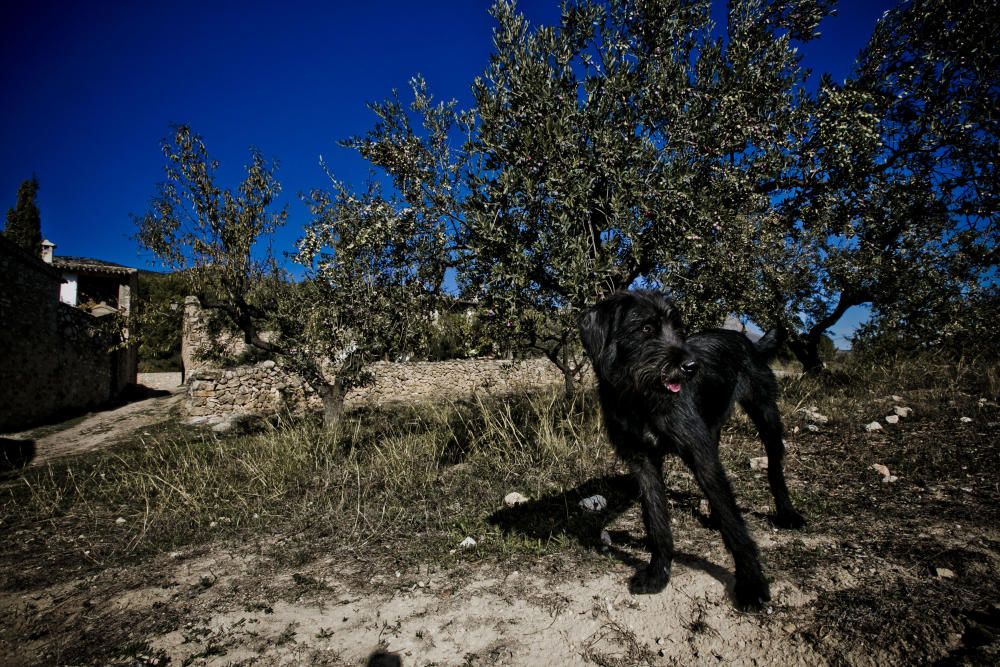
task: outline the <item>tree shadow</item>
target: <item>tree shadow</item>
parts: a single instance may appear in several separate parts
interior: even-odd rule
[[[637,484],[630,474],[617,474],[592,479],[572,489],[559,493],[553,493],[513,507],[505,507],[493,513],[489,518],[490,523],[500,528],[505,535],[517,535],[543,540],[562,535],[575,540],[582,546],[607,553],[621,562],[638,570],[646,566],[648,557],[637,557],[628,548],[646,550],[646,542],[627,530],[608,530],[612,545],[601,543],[601,532],[638,501],[639,494]],[[699,570],[720,581],[732,596],[734,577],[727,569],[698,556],[674,551],[674,561],[692,569]],[[668,489],[666,494],[676,507],[694,507],[700,498],[696,494]],[[581,500],[599,494],[606,498],[607,506],[603,511],[589,512],[580,507]],[[702,526],[711,527],[711,520],[703,519]]]
[[[35,440],[26,439],[0,438],[0,478],[13,475],[28,465],[34,458],[36,454]]]

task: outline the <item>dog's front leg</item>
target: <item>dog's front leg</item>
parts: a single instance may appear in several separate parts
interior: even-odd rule
[[[646,568],[638,571],[630,580],[630,591],[634,594],[646,594],[661,592],[669,581],[673,550],[673,543],[665,488],[662,476],[662,459],[654,460],[649,454],[641,453],[629,458],[628,463],[639,487],[644,524],[646,529],[651,556],[651,562]]]
[[[688,432],[688,437],[680,449],[681,456],[691,469],[700,487],[709,500],[713,518],[717,520],[725,545],[732,555],[735,563],[735,595],[737,606],[743,610],[758,610],[770,599],[768,582],[763,574],[756,545],[749,533],[737,506],[733,492],[720,460],[717,447],[703,429],[691,428]]]

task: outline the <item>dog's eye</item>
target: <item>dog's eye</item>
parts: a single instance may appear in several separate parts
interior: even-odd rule
[[[651,323],[647,323],[642,326],[642,333],[646,335],[651,335],[654,331],[654,327]]]

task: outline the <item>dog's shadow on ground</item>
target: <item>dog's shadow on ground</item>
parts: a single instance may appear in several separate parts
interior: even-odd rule
[[[634,504],[638,503],[638,486],[631,475],[617,474],[593,479],[567,491],[549,494],[516,506],[502,508],[489,516],[489,522],[498,527],[507,535],[516,535],[543,540],[564,536],[575,540],[585,547],[604,552],[631,567],[641,569],[649,563],[642,526],[635,531],[607,530],[613,544],[607,545],[601,541],[601,532]],[[674,561],[692,569],[703,571],[722,583],[731,591],[735,578],[726,568],[695,555],[674,551]],[[677,508],[696,506],[699,498],[693,494],[668,489],[667,495]],[[580,507],[580,500],[601,494],[606,500],[607,506],[603,511],[591,512]],[[711,527],[710,521],[702,521],[704,527]],[[633,554],[633,550],[641,551],[640,555]]]
[[[0,437],[0,479],[15,474],[24,468],[34,459],[36,452],[35,440]]]

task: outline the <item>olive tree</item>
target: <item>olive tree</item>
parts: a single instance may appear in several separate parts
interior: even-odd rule
[[[809,129],[797,154],[801,160],[796,191],[783,204],[791,224],[790,245],[797,249],[798,267],[805,278],[796,290],[788,290],[789,309],[804,312],[807,321],[802,335],[793,340],[793,348],[808,370],[822,367],[816,350],[819,339],[852,306],[871,304],[874,322],[862,332],[869,339],[880,329],[890,332],[928,320],[928,304],[940,304],[934,312],[956,312],[950,304],[977,303],[986,297],[997,257],[998,186],[995,157],[1000,153],[1000,121],[995,110],[1000,108],[1000,33],[989,3],[952,3],[941,0],[919,0],[902,4],[884,15],[857,61],[854,75],[841,86],[825,78],[810,112]]]
[[[366,380],[366,362],[401,349],[412,340],[407,318],[398,316],[412,285],[401,249],[411,242],[397,222],[401,219],[374,193],[359,199],[340,191],[336,196],[315,192],[308,200],[316,218],[301,239],[296,256],[309,270],[305,280],[293,281],[272,254],[273,233],[286,222],[287,213],[273,205],[280,191],[275,165],[268,163],[253,149],[244,179],[232,190],[218,185],[218,163],[210,158],[202,139],[185,126],[176,127],[172,140],[163,142],[167,176],[147,213],[137,219],[137,241],[185,279],[189,288],[205,308],[218,314],[220,323],[239,333],[248,346],[279,358],[318,392],[323,402],[325,422],[331,426],[340,420],[346,391]]]
[[[564,4],[559,26],[532,28],[511,1],[493,5],[495,49],[485,73],[473,83],[474,108],[462,114],[451,105],[432,105],[422,80],[414,86],[414,102],[408,110],[395,99],[374,107],[381,122],[365,137],[347,142],[390,176],[405,205],[425,213],[421,219],[447,236],[445,254],[467,299],[478,301],[495,334],[512,345],[539,350],[562,370],[570,396],[583,361],[575,332],[578,313],[605,295],[636,284],[660,284],[682,299],[693,325],[718,323],[732,310],[773,315],[788,263],[784,223],[771,204],[774,193],[784,186],[794,143],[803,124],[797,110],[802,78],[794,43],[810,38],[830,3],[811,0],[780,3],[735,1],[729,9],[726,41],[715,35],[708,2],[667,3],[637,0]]]
[[[307,197],[313,216],[298,244],[295,260],[305,269],[306,277],[298,287],[298,298],[288,302],[280,318],[283,335],[309,342],[306,351],[323,353],[335,367],[331,406],[340,409],[345,391],[371,380],[367,367],[372,360],[406,358],[427,347],[428,336],[434,324],[444,277],[443,236],[428,229],[415,210],[397,205],[374,185],[359,197],[342,183],[331,179],[330,190],[315,190]]]

